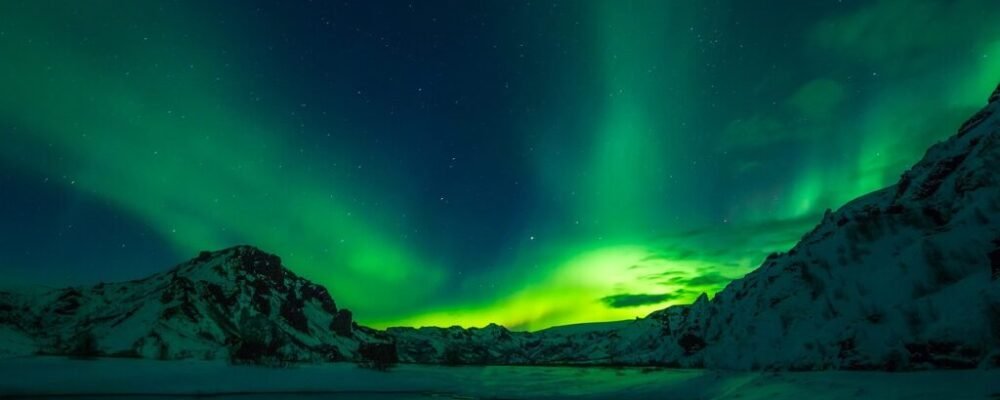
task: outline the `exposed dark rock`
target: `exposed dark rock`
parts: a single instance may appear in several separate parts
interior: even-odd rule
[[[956,179],[955,184],[955,193],[962,194],[980,189],[989,185],[990,183],[989,178],[986,176],[981,174],[977,174],[973,171],[967,171],[966,173]]]
[[[102,355],[102,353],[98,347],[97,338],[89,331],[84,331],[78,333],[70,339],[69,347],[66,351],[66,354],[72,357],[83,358],[93,358]]]
[[[942,212],[936,208],[932,207],[924,207],[921,212],[937,226],[942,226],[947,224],[950,218]]]
[[[280,351],[281,346],[280,333],[274,324],[270,323],[266,317],[258,315],[245,321],[239,336],[227,340],[231,349],[230,356],[233,363],[241,363],[274,366],[284,365],[287,361]]]
[[[915,199],[924,199],[929,197],[936,193],[946,178],[960,166],[965,159],[967,155],[963,153],[952,157],[947,158],[936,163],[933,169],[919,188],[915,194]]]
[[[231,259],[235,262],[237,266],[245,271],[252,276],[265,279],[277,288],[284,289],[284,278],[287,271],[282,265],[280,257],[262,251],[252,246],[238,246],[229,250],[232,252]]]
[[[320,303],[323,310],[324,310],[331,314],[337,313],[337,308],[334,301],[325,287],[309,283],[311,284],[304,285],[301,290],[304,301],[314,300]]]
[[[137,306],[131,309],[127,312],[117,317],[117,319],[110,325],[111,329],[116,327],[134,315],[141,308]]]
[[[194,283],[188,278],[174,274],[168,286],[161,296],[161,303],[168,303],[177,299],[185,299],[193,293],[195,292]]]
[[[282,304],[279,311],[282,317],[290,326],[299,331],[306,334],[309,334],[308,321],[303,311],[304,301],[300,298],[291,293]]]
[[[445,348],[442,356],[444,365],[453,366],[464,364],[463,353],[461,349],[456,346],[452,344]]]
[[[960,137],[964,135],[971,130],[987,119],[992,113],[989,109],[983,109],[974,115],[964,123],[959,129],[957,135]]]
[[[883,363],[875,363],[862,357],[859,353],[856,347],[855,339],[852,337],[843,340],[839,342],[838,358],[840,362],[840,368],[853,371],[864,371],[883,370],[887,368]]]
[[[68,289],[56,300],[55,309],[52,311],[60,315],[70,315],[76,312],[81,305],[80,300],[82,293],[75,289]]]
[[[904,346],[909,353],[910,362],[915,365],[929,367],[952,369],[961,369],[974,368],[981,357],[981,351],[977,349],[965,346],[958,343],[948,342],[940,342],[933,341],[925,343],[909,343]]]
[[[705,340],[699,336],[689,332],[681,336],[681,337],[678,341],[678,345],[682,347],[686,355],[691,355],[696,353],[704,348],[706,344]]]
[[[250,285],[253,289],[253,293],[251,299],[251,304],[256,310],[262,314],[267,315],[271,314],[270,293],[270,288],[267,283],[261,280],[256,280]]]
[[[902,175],[899,181],[896,186],[896,190],[895,199],[896,200],[903,196],[913,183],[913,179],[911,170],[906,170]]]
[[[1000,279],[1000,238],[993,241],[994,248],[988,255],[990,263],[991,269],[991,280],[996,280]]]
[[[842,215],[838,220],[837,222],[837,226],[841,226],[846,225],[849,221],[849,220],[846,216]]]
[[[200,319],[200,313],[194,305],[190,302],[182,302],[181,304],[174,306],[168,307],[163,310],[162,317],[165,319],[170,319],[178,315],[182,315],[192,322],[198,322]]]
[[[324,344],[319,346],[314,349],[319,354],[323,355],[323,359],[330,362],[345,361],[345,357],[336,347],[329,345]]]
[[[213,253],[209,251],[201,251],[196,258],[191,261],[198,262],[203,262],[207,261],[211,259],[213,255]]]
[[[352,312],[346,309],[343,309],[336,313],[330,325],[331,330],[341,336],[348,337],[352,336],[353,327]]]
[[[236,296],[228,296],[228,298],[219,284],[210,283],[206,286],[211,299],[214,303],[222,306],[226,309],[231,309],[235,305],[236,301]]]
[[[363,367],[382,371],[387,370],[396,364],[399,360],[395,343],[377,343],[362,343],[358,350],[358,364]]]

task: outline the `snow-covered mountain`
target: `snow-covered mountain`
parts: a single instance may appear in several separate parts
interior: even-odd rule
[[[894,185],[858,198],[834,212],[828,211],[819,224],[786,253],[770,255],[757,270],[735,281],[710,299],[704,294],[691,305],[671,307],[631,321],[563,326],[536,332],[512,332],[495,324],[482,328],[392,328],[381,332],[354,324],[349,311],[337,308],[327,291],[284,268],[279,258],[248,246],[205,253],[168,271],[139,281],[18,294],[0,292],[0,355],[36,353],[133,356],[164,359],[201,358],[256,362],[364,360],[366,350],[405,362],[447,364],[637,364],[740,369],[902,369],[1000,367],[1000,86],[985,108],[966,122],[955,135],[934,147]]]
[[[822,222],[787,253],[771,255],[760,268],[727,286],[711,302],[701,298],[672,327],[675,335],[687,335],[704,348],[681,359],[688,364],[702,364],[709,367],[746,368],[772,367],[811,369],[824,368],[869,369],[1000,366],[1000,187],[1000,86],[983,109],[963,124],[955,135],[929,149],[922,160],[905,173],[896,185],[863,196],[824,216]]]
[[[168,271],[137,281],[24,293],[0,293],[0,336],[7,342],[6,353],[42,353],[84,356],[116,356],[167,359],[230,359],[237,362],[336,361],[353,359],[361,342],[380,342],[381,334],[353,324],[351,311],[338,308],[325,288],[297,276],[282,265],[280,258],[249,246],[238,246],[215,252],[202,252],[199,256]]]

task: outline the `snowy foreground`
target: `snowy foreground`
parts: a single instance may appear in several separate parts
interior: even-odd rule
[[[881,399],[986,399],[1000,397],[1000,370],[937,371],[902,373],[865,372],[809,372],[775,373],[724,372],[701,370],[664,370],[633,368],[520,367],[453,367],[402,365],[389,372],[365,370],[348,363],[309,365],[285,369],[232,366],[212,361],[162,361],[119,359],[79,360],[51,357],[0,359],[0,398],[43,398],[70,395],[78,399],[98,399],[114,395],[117,399],[147,398],[151,395],[161,398],[195,398],[206,395],[226,399],[307,399],[350,398],[354,399],[483,398],[524,399],[600,398],[615,399],[802,399],[876,398]]]

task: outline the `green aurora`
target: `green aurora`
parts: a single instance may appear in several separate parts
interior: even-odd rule
[[[831,2],[820,7],[784,1],[762,6],[722,0],[709,2],[619,1],[394,4],[389,2],[288,7],[180,2],[107,2],[6,1],[0,4],[0,162],[6,191],[0,272],[19,282],[66,275],[65,284],[139,277],[202,251],[247,242],[279,255],[296,272],[328,287],[336,300],[368,325],[483,325],[492,321],[517,329],[537,329],[559,324],[632,318],[715,291],[756,267],[769,252],[786,250],[830,208],[891,183],[933,143],[952,134],[962,120],[977,110],[1000,75],[1000,4],[990,0],[891,0]],[[39,225],[9,198],[36,195],[37,185],[52,195],[38,207],[69,220],[59,210],[95,201],[148,229],[164,249],[160,256],[109,253],[101,260],[72,258],[76,248],[113,239],[94,226],[83,241],[34,244],[19,234],[23,226]],[[129,271],[110,275],[108,264]]]

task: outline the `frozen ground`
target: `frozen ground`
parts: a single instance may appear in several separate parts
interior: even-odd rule
[[[980,399],[1000,398],[1000,371],[979,370],[918,372],[913,373],[843,372],[757,373],[693,370],[674,370],[553,367],[449,367],[402,365],[387,373],[360,369],[351,364],[329,364],[280,369],[229,366],[220,362],[131,360],[127,359],[79,360],[38,357],[0,360],[0,398],[44,398],[71,395],[76,399],[118,398],[196,398],[210,394],[217,399],[414,399],[424,398],[491,399],[552,399],[575,398],[598,399],[802,399],[876,398],[881,399]]]

